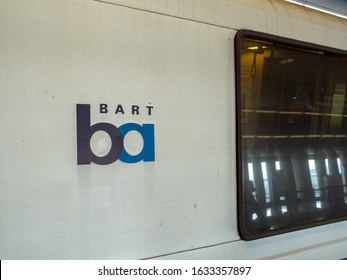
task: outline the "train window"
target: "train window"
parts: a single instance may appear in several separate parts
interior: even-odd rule
[[[347,219],[347,92],[347,52],[309,44],[250,31],[242,31],[237,34],[235,42],[236,51],[237,101],[238,118],[237,129],[238,172],[238,214],[239,232],[244,239],[248,240],[305,228],[313,226]]]

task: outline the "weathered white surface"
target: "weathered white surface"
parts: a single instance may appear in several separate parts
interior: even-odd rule
[[[1,116],[0,151],[0,259],[113,259],[145,258],[186,251],[169,258],[247,258],[290,257],[290,253],[301,252],[300,256],[313,257],[301,251],[315,243],[310,238],[315,229],[249,242],[239,241],[236,219],[236,193],[234,49],[234,38],[237,29],[246,28],[346,49],[345,22],[313,12],[307,13],[294,6],[277,1],[117,1],[121,6],[86,0],[37,1],[3,0],[0,4],[0,112]],[[76,116],[75,107],[78,102],[92,105],[92,123],[103,121],[118,125],[129,122],[155,123],[156,162],[128,164],[119,161],[105,166],[94,165],[80,166],[76,165]],[[324,244],[334,244],[344,236],[346,222],[326,226],[321,239]],[[100,115],[97,110],[100,103],[107,103],[112,108],[121,103],[125,109],[124,117],[112,114]],[[154,105],[153,114],[132,115],[129,110],[134,103],[142,108],[149,104]],[[135,137],[128,142],[136,150],[142,145]],[[339,251],[331,257],[346,257]]]
[[[233,31],[226,29],[90,1],[11,1],[0,3],[1,64],[0,68],[1,98],[1,185],[0,256],[6,258],[143,258],[237,239],[235,211],[235,157],[233,132],[234,128],[233,109]],[[92,123],[101,120],[118,125],[130,121],[155,123],[156,162],[127,164],[118,161],[106,166],[76,166],[76,103],[86,103],[92,105]],[[97,111],[99,103],[107,103],[111,108],[118,104],[124,104],[125,116],[106,115],[100,116]],[[154,107],[151,117],[142,110],[139,116],[132,116],[129,107],[134,103],[143,108],[150,102]]]
[[[138,9],[149,10],[153,12],[220,26],[226,27],[237,30],[242,29],[246,29],[263,32],[275,35],[333,47],[342,49],[346,49],[346,20],[314,10],[302,7],[280,0],[176,0],[148,0],[144,1],[140,0],[100,0],[104,2],[131,7]]]

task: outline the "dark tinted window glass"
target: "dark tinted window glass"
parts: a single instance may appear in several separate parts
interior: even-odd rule
[[[236,43],[237,53],[237,66],[239,119],[238,127],[239,175],[239,227],[241,235],[247,239],[261,237],[343,219],[347,216],[347,191],[346,187],[347,159],[347,55],[343,53],[269,36],[259,36],[251,31],[238,36]]]

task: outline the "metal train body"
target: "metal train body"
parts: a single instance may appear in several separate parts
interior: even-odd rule
[[[1,157],[0,162],[0,259],[7,259],[330,259],[347,258],[347,221],[342,221],[248,241],[240,238],[237,219],[237,135],[235,59],[234,39],[239,30],[246,29],[347,51],[347,29],[346,20],[281,1],[260,0],[166,1],[109,0],[105,1],[79,0],[46,1],[2,0],[0,6]],[[93,150],[94,158],[88,158],[78,164],[78,153],[77,110],[77,104],[87,105],[84,120],[89,117],[89,126],[108,123],[107,128],[119,131],[128,129],[129,134],[123,135],[123,145],[111,142],[105,133],[88,134],[92,144],[83,148]],[[118,145],[118,151],[127,150],[127,157],[118,155],[106,162],[97,161],[108,153],[111,145]],[[143,124],[152,125],[152,137],[143,137]],[[134,133],[129,124],[139,124]],[[145,146],[149,156],[140,153]]]

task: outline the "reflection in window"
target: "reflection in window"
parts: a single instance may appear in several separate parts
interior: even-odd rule
[[[338,170],[339,174],[342,174],[342,169],[341,162],[340,158],[337,158],[337,162]]]
[[[280,163],[279,161],[275,161],[275,164],[276,170],[281,170]]]
[[[341,52],[337,53],[325,48],[320,48],[267,36],[263,37],[253,32],[244,32],[242,36],[238,36],[238,80],[239,134],[240,166],[245,166],[244,170],[247,180],[241,186],[240,198],[246,206],[241,208],[240,217],[243,222],[240,231],[244,237],[250,239],[337,220],[345,219],[347,215],[347,197],[346,180],[343,169],[347,161],[347,54]],[[248,184],[252,185],[252,196],[245,195]],[[241,209],[247,209],[251,218],[249,223]]]
[[[261,162],[261,167],[263,179],[264,187],[265,192],[266,202],[269,202],[270,200],[270,199],[269,182],[267,169],[266,164],[266,162]]]
[[[327,158],[326,157],[325,162],[326,174],[329,175],[330,175],[329,163]]]
[[[248,163],[248,177],[249,181],[254,181],[253,165],[252,163]]]
[[[310,159],[308,161],[310,174],[311,182],[312,186],[314,190],[316,202],[316,206],[317,208],[321,208],[322,204],[321,206],[320,196],[321,196],[319,188],[317,172],[315,161],[316,160]]]

